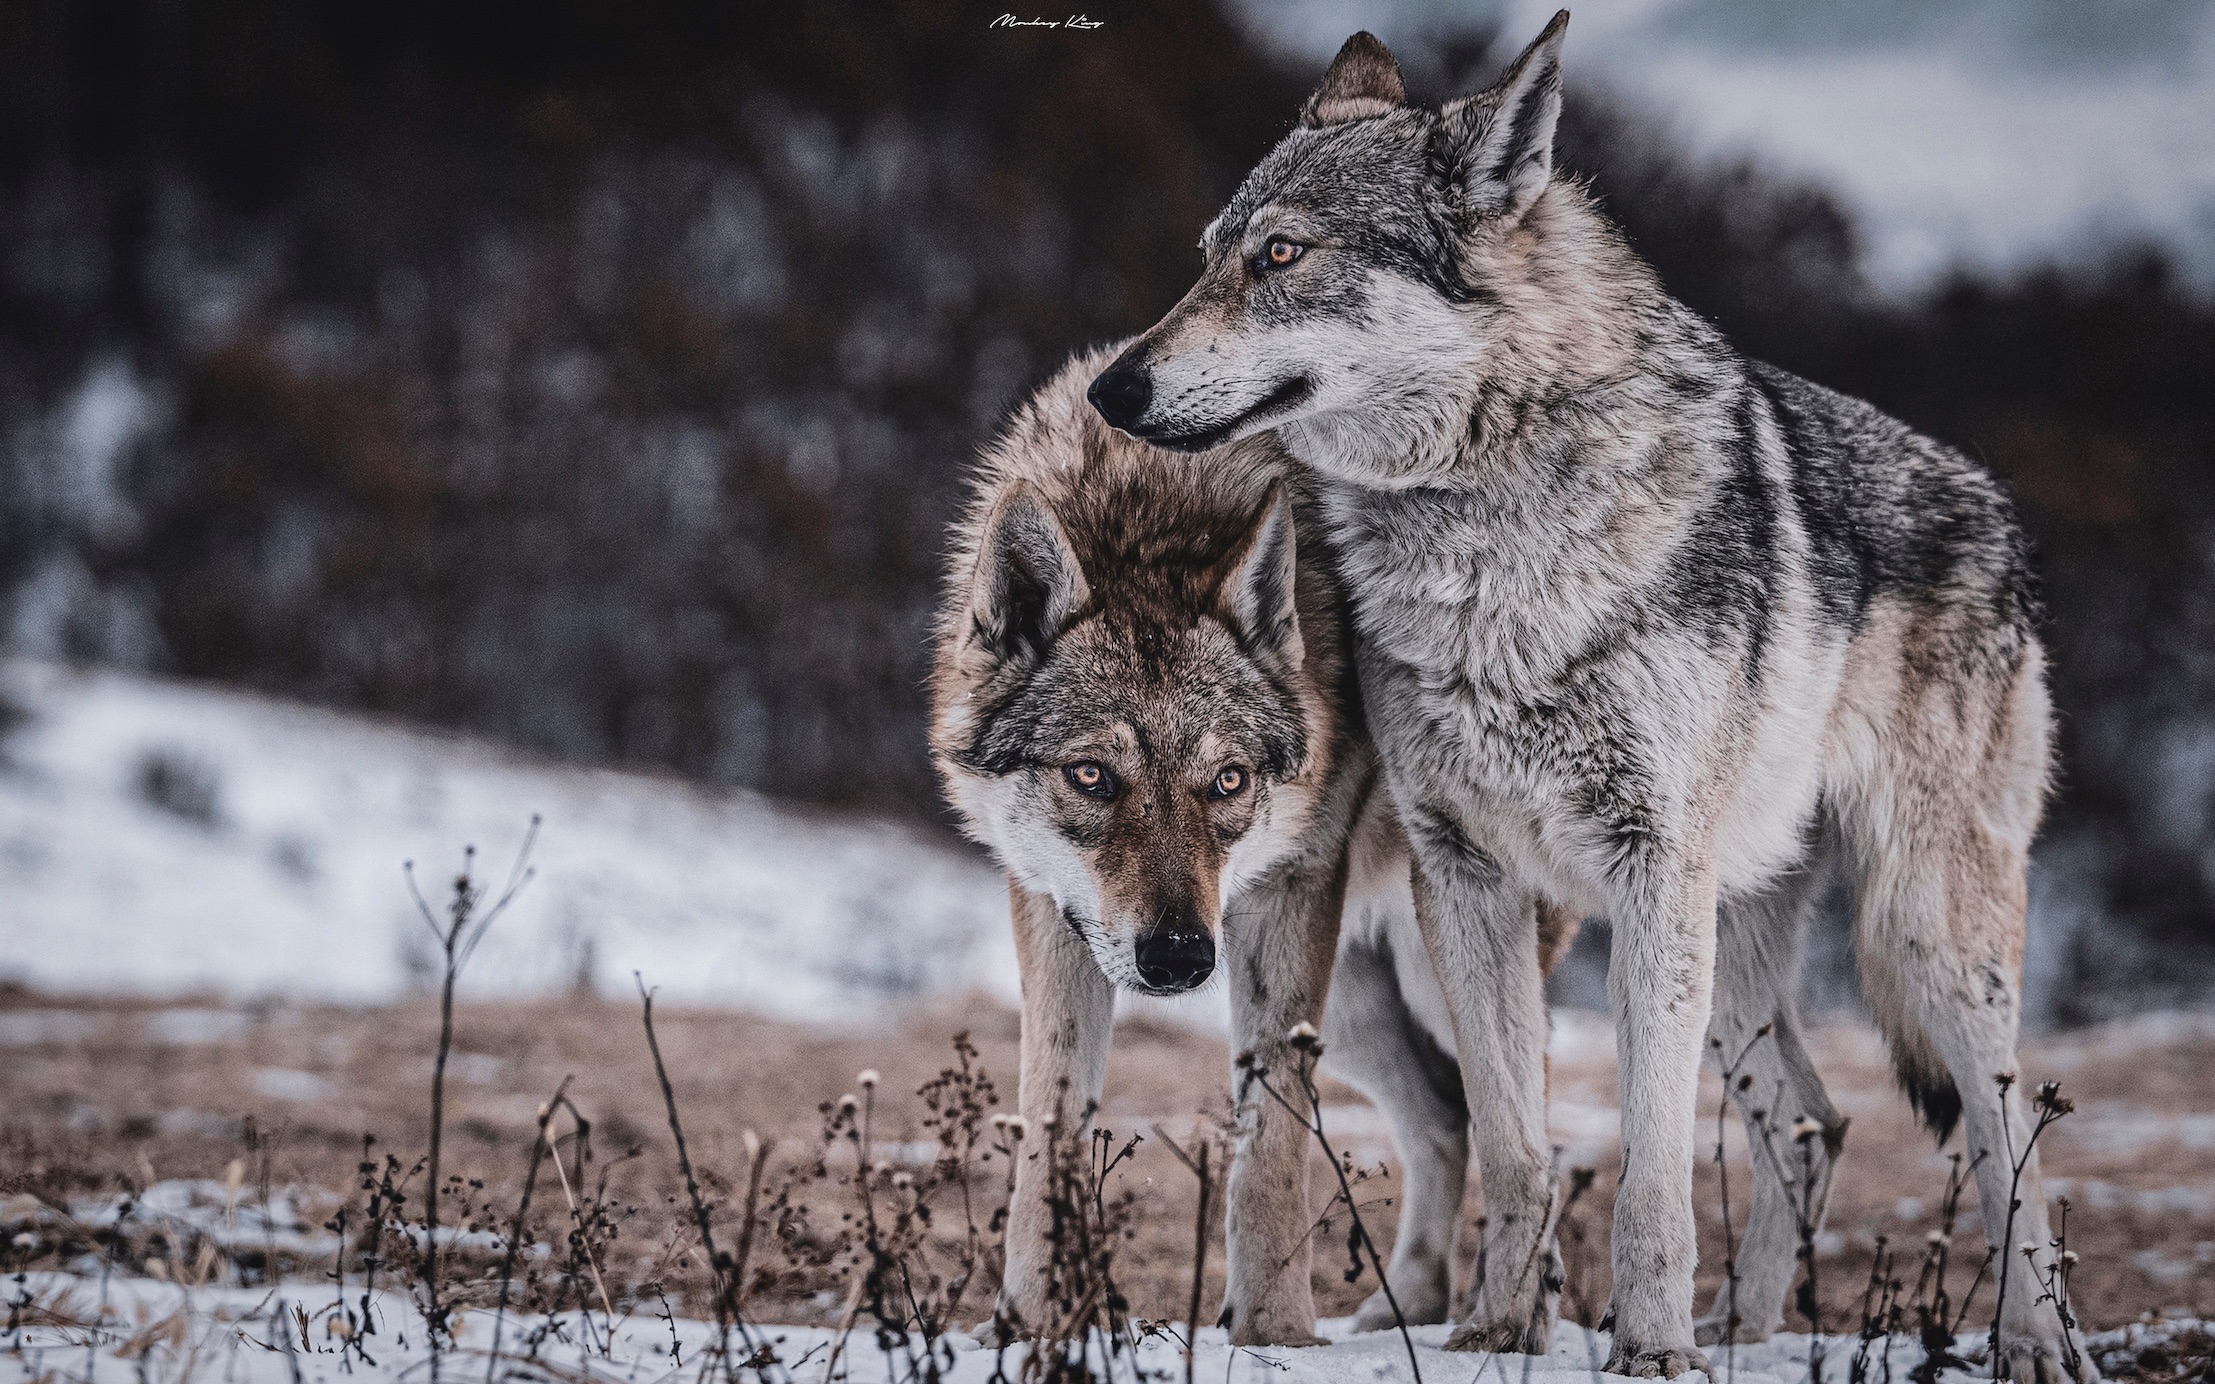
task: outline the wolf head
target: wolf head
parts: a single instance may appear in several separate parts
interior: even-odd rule
[[[1577,200],[1572,190],[1553,197],[1553,136],[1560,107],[1560,47],[1568,16],[1563,10],[1488,91],[1432,108],[1407,105],[1396,62],[1367,32],[1349,38],[1289,134],[1261,161],[1202,237],[1205,271],[1182,301],[1095,380],[1088,395],[1103,418],[1132,436],[1175,450],[1193,450],[1277,427],[1295,454],[1328,473],[1371,484],[1418,484],[1467,421],[1473,389],[1487,372],[1513,367],[1515,317],[1554,311],[1560,296],[1523,246],[1548,202]]]
[[[939,639],[933,751],[967,827],[1025,887],[1050,895],[1110,980],[1153,994],[1181,993],[1209,978],[1225,899],[1289,852],[1308,814],[1330,724],[1323,700],[1307,690],[1316,671],[1303,627],[1293,508],[1280,454],[1266,438],[1202,458],[1191,472],[1163,467],[1158,453],[1107,430],[1081,400],[1096,357],[1042,390],[987,461],[978,511],[965,531]]]

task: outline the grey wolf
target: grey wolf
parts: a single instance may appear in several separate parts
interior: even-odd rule
[[[1089,393],[1107,421],[1164,449],[1218,446],[1270,428],[1312,477],[1351,602],[1365,712],[1414,857],[1417,922],[1449,999],[1491,1220],[1485,1276],[1453,1345],[1544,1349],[1554,1316],[1541,988],[1528,930],[1535,895],[1613,922],[1610,1002],[1620,1047],[1624,1165],[1613,1225],[1612,1370],[1669,1376],[1703,1364],[1692,1306],[1694,1097],[1702,1053],[1747,1054],[1740,1102],[1762,1160],[1739,1338],[1774,1328],[1792,1266],[1772,1251],[1793,1228],[1778,1163],[1811,1158],[1826,1185],[1843,1126],[1801,1044],[1792,1000],[1802,918],[1834,869],[1853,882],[1859,969],[1907,1094],[1939,1137],[1964,1123],[1988,1235],[2009,1222],[2010,1164],[2028,1136],[2015,1060],[2029,847],[2048,786],[2051,724],[2031,571],[2010,502],[1977,465],[1872,408],[1737,354],[1713,327],[1673,299],[1576,182],[1552,175],[1564,11],[1487,92],[1432,107],[1409,104],[1391,54],[1365,33],[1348,41],[1298,120],[1201,236],[1206,265],[1194,289],[1097,378]],[[2062,1324],[2032,1290],[2010,1292],[2001,1323],[2004,1370],[2017,1381],[2062,1378]],[[2024,1170],[2014,1236],[2051,1267],[2045,1200],[2034,1156]]]
[[[1451,1063],[1452,1024],[1415,924],[1407,843],[1382,791],[1345,655],[1343,605],[1306,486],[1271,437],[1250,437],[1170,470],[1159,453],[1110,429],[1085,405],[1084,388],[1108,358],[1078,359],[1025,404],[982,460],[967,518],[957,527],[933,675],[933,753],[966,828],[1006,866],[1023,986],[1018,1109],[1034,1130],[1053,1117],[1073,1129],[1101,1097],[1116,989],[1178,994],[1226,972],[1235,1051],[1252,1058],[1236,1075],[1239,1139],[1227,1194],[1228,1282],[1223,1316],[1240,1344],[1312,1342],[1306,1130],[1247,1081],[1255,1066],[1274,1070],[1292,1098],[1288,1036],[1298,1025],[1320,1026],[1328,1065],[1371,1095],[1392,1119],[1407,1171],[1402,1226],[1387,1277],[1411,1321],[1445,1321],[1468,1154],[1463,1086]],[[1048,1217],[1033,1156],[1018,1166],[1002,1310],[1033,1329],[1044,1320]],[[1567,943],[1574,921],[1551,911],[1521,934],[1542,971]],[[1369,1327],[1391,1320],[1381,1291],[1359,1317]]]

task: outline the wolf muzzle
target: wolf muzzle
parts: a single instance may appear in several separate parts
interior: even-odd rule
[[[1225,442],[1244,428],[1287,415],[1307,402],[1316,391],[1313,379],[1298,373],[1276,384],[1264,395],[1222,421],[1178,433],[1159,420],[1149,424],[1144,421],[1155,398],[1153,364],[1141,343],[1130,348],[1093,380],[1085,397],[1104,421],[1134,438],[1171,452],[1190,453],[1207,450]]]

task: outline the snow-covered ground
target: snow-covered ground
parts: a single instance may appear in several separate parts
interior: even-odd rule
[[[374,1366],[342,1354],[332,1323],[343,1319],[331,1285],[300,1282],[269,1289],[189,1288],[142,1278],[106,1280],[42,1273],[8,1285],[10,1298],[43,1304],[51,1316],[74,1324],[33,1326],[14,1341],[0,1335],[0,1379],[76,1379],[88,1384],[164,1384],[197,1376],[233,1384],[318,1384],[343,1378],[428,1379],[422,1334],[409,1299],[389,1292],[374,1296],[378,1335],[364,1338]],[[650,1383],[720,1376],[700,1370],[718,1333],[711,1323],[640,1313],[605,1322],[569,1316],[559,1334],[544,1333],[544,1319],[509,1315],[500,1322],[500,1378]],[[1344,1320],[1321,1323],[1330,1344],[1304,1348],[1232,1349],[1220,1328],[1202,1328],[1195,1362],[1197,1377],[1229,1384],[1336,1384],[1410,1380],[1408,1352],[1395,1331],[1351,1335]],[[900,1381],[928,1378],[919,1349],[883,1351],[866,1327],[841,1335],[819,1327],[749,1326],[734,1334],[733,1354],[771,1351],[777,1363],[739,1372],[742,1379]],[[1426,1381],[1499,1379],[1502,1384],[1588,1384],[1622,1377],[1603,1373],[1609,1336],[1563,1321],[1548,1356],[1450,1354],[1440,1349],[1448,1326],[1415,1327],[1416,1360]],[[1810,1337],[1783,1333],[1769,1342],[1714,1354],[1714,1378],[1733,1384],[1783,1384],[1810,1379]],[[1095,1370],[1113,1381],[1183,1378],[1181,1324],[1141,1330],[1139,1349]],[[937,1360],[944,1384],[985,1384],[996,1377],[1022,1378],[1020,1346],[1003,1359],[959,1332],[948,1338]],[[492,1377],[494,1312],[479,1309],[463,1317],[446,1373],[462,1378]],[[1869,1378],[1903,1377],[1923,1356],[1911,1337],[1870,1343]],[[2092,1338],[2094,1356],[2108,1356],[2190,1325],[2176,1322],[2131,1327]],[[1850,1377],[1858,1342],[1848,1335],[1823,1339],[1823,1384],[1842,1384]],[[1940,1379],[1958,1384],[1983,1376],[1950,1369]],[[1964,1336],[1956,1350],[1974,1355],[1983,1342]],[[543,1337],[528,1359],[524,1342]],[[1695,1372],[1683,1384],[1706,1384]]]
[[[434,907],[472,843],[481,877],[504,878],[534,813],[544,818],[532,861],[538,875],[488,935],[464,976],[464,990],[480,995],[556,992],[584,977],[601,990],[628,989],[634,969],[669,999],[739,1005],[776,1016],[806,1017],[836,997],[918,998],[978,989],[1012,1001],[1017,987],[1002,883],[986,861],[906,826],[814,813],[743,794],[712,793],[668,778],[557,765],[475,742],[222,690],[16,659],[0,661],[0,695],[30,716],[0,742],[0,978],[63,992],[169,994],[203,989],[229,997],[382,1001],[424,983],[433,964],[430,933],[412,905],[402,867],[409,860]]]

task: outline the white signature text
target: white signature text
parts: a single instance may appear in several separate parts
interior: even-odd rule
[[[1104,21],[1092,19],[1080,13],[1061,19],[1037,18],[1020,18],[1008,12],[993,19],[988,27],[996,29],[1005,28],[1094,29],[1104,26]]]

